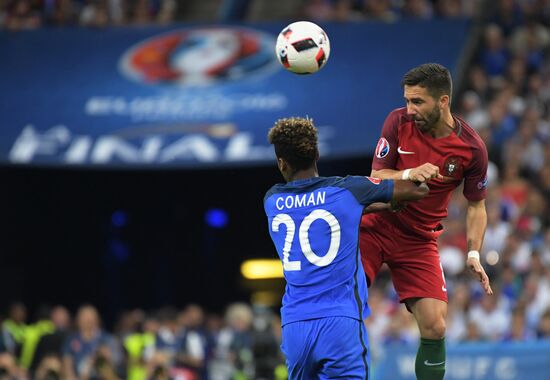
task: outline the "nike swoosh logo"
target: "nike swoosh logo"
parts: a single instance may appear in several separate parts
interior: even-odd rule
[[[411,152],[402,150],[400,145],[397,150],[398,153],[401,154],[415,154],[415,152]]]
[[[436,366],[440,365],[445,364],[445,361],[444,361],[437,363],[432,363],[427,360],[425,360],[424,363],[424,365],[429,366]]]

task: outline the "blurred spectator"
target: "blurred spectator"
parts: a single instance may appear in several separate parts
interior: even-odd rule
[[[463,16],[464,14],[462,7],[462,0],[435,0],[435,8],[437,16],[445,18],[457,18]]]
[[[484,71],[490,78],[501,77],[505,74],[506,69],[509,59],[509,53],[505,45],[505,42],[501,28],[497,24],[492,24],[485,27],[484,42],[484,48],[481,54],[481,61]]]
[[[273,379],[277,366],[282,363],[282,359],[279,348],[281,343],[280,338],[281,334],[279,330],[281,330],[280,318],[275,318],[273,312],[266,308],[260,307],[256,307],[253,323],[252,342],[252,354],[254,366],[253,374],[253,378],[258,379]],[[276,326],[273,325],[276,321]]]
[[[217,337],[212,358],[209,364],[209,375],[212,380],[224,380],[232,377],[239,373],[244,374],[252,372],[251,366],[252,354],[252,329],[253,314],[250,306],[240,303],[229,305],[225,315],[226,325],[219,333]]]
[[[494,295],[490,297],[482,297],[480,303],[473,305],[469,312],[469,320],[474,323],[482,339],[495,341],[500,339],[507,330],[510,324],[510,315],[506,305],[507,303],[501,294],[501,292],[493,287],[495,291]]]
[[[504,334],[503,339],[505,341],[523,341],[530,340],[534,339],[535,335],[533,331],[529,328],[526,322],[525,311],[523,306],[518,306],[512,311],[511,320],[511,325],[509,330]]]
[[[14,355],[15,358],[19,358],[20,356],[25,337],[25,332],[27,325],[27,308],[22,302],[15,302],[10,305],[8,311],[8,316],[2,324],[2,333],[5,347],[7,351]]]
[[[80,13],[79,21],[80,25],[84,26],[93,27],[104,27],[108,25],[110,21],[107,5],[107,0],[87,0],[85,5]]]
[[[149,316],[143,316],[143,319],[135,320],[137,325],[130,324],[129,328],[135,328],[132,331],[128,329],[121,335],[123,338],[122,342],[127,356],[127,364],[126,368],[128,380],[143,380],[147,378],[147,362],[152,358],[155,353],[155,342],[159,327],[158,319],[151,315]],[[131,315],[138,316],[134,313],[128,313]]]
[[[305,18],[316,22],[331,21],[334,17],[334,10],[333,5],[331,0],[311,0],[307,2],[304,8],[304,14]]]
[[[186,371],[187,378],[191,377],[197,379],[205,377],[206,348],[206,337],[203,329],[204,319],[204,311],[199,305],[193,304],[189,304],[179,315],[178,350],[176,356],[176,366]]]
[[[432,17],[433,13],[432,5],[429,1],[425,0],[404,0],[404,4],[401,10],[404,18],[426,19],[430,19]]]
[[[520,26],[514,30],[510,38],[510,48],[514,55],[521,56],[526,60],[528,69],[530,72],[534,72],[538,70],[542,67],[544,59],[544,49],[546,49],[550,43],[550,33],[547,28],[539,24],[534,19],[530,18],[525,24]]]
[[[35,371],[46,357],[61,357],[64,343],[68,336],[71,325],[71,317],[67,309],[62,306],[56,306],[51,310],[50,319],[54,328],[52,332],[41,337],[37,344],[31,366],[31,372]],[[50,362],[54,362],[50,358]]]
[[[396,13],[392,8],[391,0],[363,0],[362,8],[363,14],[366,19],[369,19],[387,22],[394,22],[398,19],[398,15]]]
[[[487,214],[487,225],[482,252],[484,258],[489,251],[494,251],[498,253],[502,253],[508,236],[510,232],[510,224],[507,222],[502,220],[501,215],[501,208],[500,203],[491,202],[487,202],[486,206]]]
[[[5,21],[5,24],[8,29],[15,30],[35,29],[42,26],[42,19],[38,8],[29,0],[14,0],[8,8],[8,10]]]
[[[492,3],[493,9],[491,19],[494,23],[498,25],[504,32],[505,36],[509,36],[513,30],[521,24],[523,20],[522,10],[519,4],[516,0],[499,0]]]
[[[166,361],[168,365],[172,365],[175,359],[175,357],[178,351],[178,330],[177,315],[178,311],[172,307],[165,307],[158,312],[158,319],[159,325],[155,339],[155,354],[162,354],[156,357],[160,364]]]
[[[98,373],[103,374],[104,365],[110,367],[119,363],[121,358],[117,345],[112,336],[102,330],[100,326],[99,316],[96,308],[90,305],[85,305],[79,308],[76,317],[76,323],[77,331],[68,337],[63,349],[63,378],[70,380],[75,380]],[[105,371],[109,372],[110,368]]]
[[[463,340],[468,334],[468,313],[470,301],[469,286],[464,283],[458,283],[450,292],[447,322],[447,329],[446,338],[450,342],[458,342]]]

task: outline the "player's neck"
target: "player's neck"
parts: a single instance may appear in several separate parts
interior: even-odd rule
[[[287,181],[288,182],[290,182],[298,180],[308,179],[313,177],[317,177],[319,176],[318,171],[316,165],[314,167],[302,170],[299,170],[295,172],[288,176]]]
[[[437,138],[441,138],[446,137],[453,133],[455,126],[455,122],[453,117],[450,111],[446,111],[448,112],[443,112],[439,121],[434,128],[431,133],[432,137]]]

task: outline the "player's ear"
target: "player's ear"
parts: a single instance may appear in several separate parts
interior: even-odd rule
[[[450,100],[450,96],[448,95],[441,95],[439,99],[440,108],[450,107],[449,106]]]
[[[284,173],[284,170],[285,172],[287,165],[283,158],[278,157],[277,160],[277,164],[279,169],[281,173]]]

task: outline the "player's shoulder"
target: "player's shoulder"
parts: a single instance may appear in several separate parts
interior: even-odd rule
[[[290,193],[299,194],[307,192],[311,192],[324,187],[339,186],[337,185],[342,177],[335,177],[314,177],[303,180],[300,180],[287,183],[280,183],[276,184],[269,189],[266,193],[264,197],[264,204],[271,196],[283,193]]]
[[[283,187],[284,189],[285,184],[281,183],[277,183],[267,190],[264,196],[263,200],[264,204],[272,195],[282,192]]]
[[[466,121],[459,116],[453,115],[455,119],[458,123],[458,127],[457,134],[463,141],[473,149],[476,150],[487,151],[486,146],[484,142],[476,130],[471,127]]]

